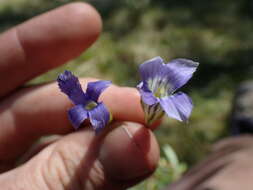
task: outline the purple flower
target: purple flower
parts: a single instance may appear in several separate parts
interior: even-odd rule
[[[97,133],[109,123],[110,119],[110,113],[103,103],[98,101],[100,94],[112,83],[109,81],[102,81],[104,80],[93,82],[89,82],[87,88],[86,92],[83,92],[78,78],[73,75],[70,71],[66,71],[59,75],[57,79],[59,87],[63,93],[65,93],[73,103],[75,106],[71,108],[68,112],[68,117],[75,129],[78,129],[81,124],[84,120],[89,119],[91,124],[93,128]]]
[[[187,121],[191,113],[193,106],[192,101],[185,93],[181,92],[174,93],[179,88],[186,84],[198,67],[199,63],[186,59],[174,59],[166,65],[161,57],[156,57],[152,59],[147,61],[140,65],[140,72],[142,81],[137,87],[141,95],[141,100],[142,106],[144,110],[146,123],[150,125],[155,121],[163,116],[165,112],[168,116],[181,121]]]

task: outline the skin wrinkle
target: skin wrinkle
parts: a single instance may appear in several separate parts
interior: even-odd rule
[[[50,185],[46,183],[46,176],[43,176],[43,170],[41,167],[41,163],[45,160],[41,160],[41,162],[36,162],[38,163],[33,162],[30,164],[25,164],[19,167],[14,170],[7,173],[3,175],[1,175],[0,180],[1,185],[8,188],[8,190],[25,190],[29,189],[34,190],[39,190],[43,189],[48,190],[55,190],[50,187]]]
[[[94,162],[96,161],[96,158],[98,154],[98,147],[100,142],[100,138],[97,137],[90,139],[88,144],[84,145],[90,148],[85,151],[85,152],[78,162],[78,165],[76,166],[75,173],[71,176],[70,183],[64,188],[68,189],[72,189],[76,184],[81,185],[81,188],[79,189],[85,189],[86,185],[85,181],[86,182],[89,179],[91,170],[93,169]],[[90,128],[85,130],[89,132],[89,134],[93,134]]]
[[[48,135],[50,136],[45,136],[38,139],[38,141],[37,141],[19,158],[17,160],[15,164],[15,167],[17,167],[27,162],[33,157],[35,156],[44,149],[50,145],[54,143],[59,140],[62,136],[58,135]]]
[[[20,38],[19,31],[19,27],[14,27],[16,28],[13,28],[15,36],[16,37],[18,46],[19,46],[23,56],[23,63],[30,63],[28,61],[27,54],[25,50],[24,46]]]
[[[124,126],[121,128],[123,128],[131,140],[132,138],[133,140],[133,136],[128,129]],[[136,145],[137,145],[137,144],[136,143]]]
[[[87,149],[80,146],[79,144],[70,142],[70,144],[67,144],[63,145],[60,143],[54,148],[52,156],[53,158],[52,163],[49,167],[56,170],[56,178],[60,180],[62,185],[62,189],[82,189],[79,182],[78,182],[77,178],[72,179],[75,174],[74,171],[78,168],[79,164],[80,161],[87,150]],[[54,163],[56,162],[54,159],[57,158],[59,164],[60,163],[59,167],[55,167]],[[68,154],[65,150],[69,150]],[[70,183],[73,185],[69,186],[69,184]],[[61,148],[64,147],[64,149]]]
[[[106,180],[105,179],[105,175],[104,171],[103,166],[99,160],[96,160],[93,165],[92,170],[91,169],[90,173],[88,177],[88,180],[93,187],[93,189],[99,189],[104,186],[105,185],[103,185]],[[84,189],[86,189],[85,187]],[[86,188],[86,185],[85,186]]]
[[[46,175],[45,171],[44,173],[42,169],[41,176],[43,181],[45,185],[48,190],[54,190],[52,186],[48,181]],[[59,190],[60,190],[60,189],[59,188]]]
[[[65,182],[63,178],[64,175],[68,175],[66,168],[68,166],[66,166],[62,157],[61,153],[59,153],[59,150],[55,151],[55,148],[54,148],[51,153],[49,157],[48,156],[48,161],[44,163],[45,167],[47,168],[45,171],[43,176],[46,183],[51,188],[49,189],[55,190],[53,189],[65,190]]]
[[[62,159],[66,160],[64,162],[66,170],[69,170],[68,175],[71,185],[70,187],[69,184],[70,183],[65,183],[66,185],[64,186],[68,189],[86,189],[84,183],[86,181],[90,181],[92,178],[90,177],[90,173],[91,173],[90,171],[88,176],[87,174],[87,179],[85,180],[84,179],[81,173],[80,173],[76,175],[75,173],[69,171],[75,171],[77,167],[78,169],[79,167],[81,168],[80,171],[82,171],[82,167],[81,166],[80,161],[75,161],[67,156],[66,157],[63,151],[62,154]],[[73,157],[78,158],[78,160],[82,160],[83,155],[85,155],[85,153],[79,153],[84,151],[77,151],[84,148],[79,145],[76,146],[81,147],[77,149],[79,150],[74,151],[73,148],[70,153],[67,154],[72,156]],[[87,152],[88,151],[86,147],[85,146],[86,151],[83,152]],[[93,164],[91,171],[93,170],[94,166]],[[84,171],[87,168],[83,168]],[[72,166],[68,165],[71,164],[72,164]],[[69,168],[73,167],[72,168],[72,169]],[[77,177],[72,177],[75,176]]]
[[[44,162],[40,165],[40,171],[39,169],[42,179],[42,180],[47,188],[50,190],[54,190],[53,187],[53,185],[49,182],[48,177],[50,173],[51,175],[50,168],[51,170],[50,163],[51,163],[50,160],[51,160],[53,155],[53,151],[52,150],[54,149],[55,145],[51,145],[47,152],[46,153],[46,154],[45,159],[41,160]],[[47,160],[47,162],[44,161]],[[43,152],[44,153],[45,155],[45,152]]]
[[[60,161],[58,161],[62,163],[61,166],[63,167],[55,167],[57,178],[60,180],[58,180],[62,186],[63,188],[61,189],[65,189],[66,185],[66,180],[70,179],[71,177],[70,167],[71,169],[75,169],[73,168],[75,167],[71,168],[70,164],[71,160],[70,161],[70,162],[65,159],[67,159],[65,155],[64,154],[61,150],[57,150],[59,151],[56,151],[57,156],[58,156]],[[56,156],[55,154],[54,156]]]

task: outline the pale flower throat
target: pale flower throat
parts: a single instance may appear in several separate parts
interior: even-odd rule
[[[97,106],[97,103],[93,101],[90,101],[89,103],[85,105],[85,109],[87,110],[91,110]]]

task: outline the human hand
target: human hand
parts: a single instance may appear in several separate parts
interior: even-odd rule
[[[0,63],[0,95],[1,99],[0,106],[0,172],[0,185],[2,189],[14,190],[19,189],[31,190],[100,189],[124,189],[141,181],[153,172],[159,159],[159,149],[156,141],[151,131],[139,123],[143,123],[143,114],[140,104],[140,98],[136,89],[111,86],[102,94],[101,99],[111,111],[118,122],[115,122],[99,135],[95,135],[89,126],[74,133],[65,113],[71,105],[67,97],[59,91],[56,83],[47,84],[34,87],[21,87],[22,84],[32,78],[77,56],[95,41],[101,31],[101,21],[97,12],[89,5],[82,3],[74,3],[62,7],[35,18],[4,33],[0,37],[0,52],[1,56]],[[56,134],[57,138],[47,138],[36,147],[30,148],[39,137]],[[20,166],[16,168],[19,159],[27,160]],[[81,79],[83,86],[93,79]]]

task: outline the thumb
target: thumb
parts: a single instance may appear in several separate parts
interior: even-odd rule
[[[116,123],[111,126],[113,129],[107,133],[101,134],[96,136],[92,130],[88,129],[82,130],[64,137],[60,140],[50,145],[28,162],[22,166],[0,176],[0,186],[7,190],[18,189],[26,189],[35,190],[39,189],[48,190],[66,190],[70,189],[81,190],[87,189],[91,190],[104,189],[125,189],[139,182],[150,175],[155,170],[159,157],[159,149],[155,138],[150,130],[136,123],[125,122],[123,123]]]

